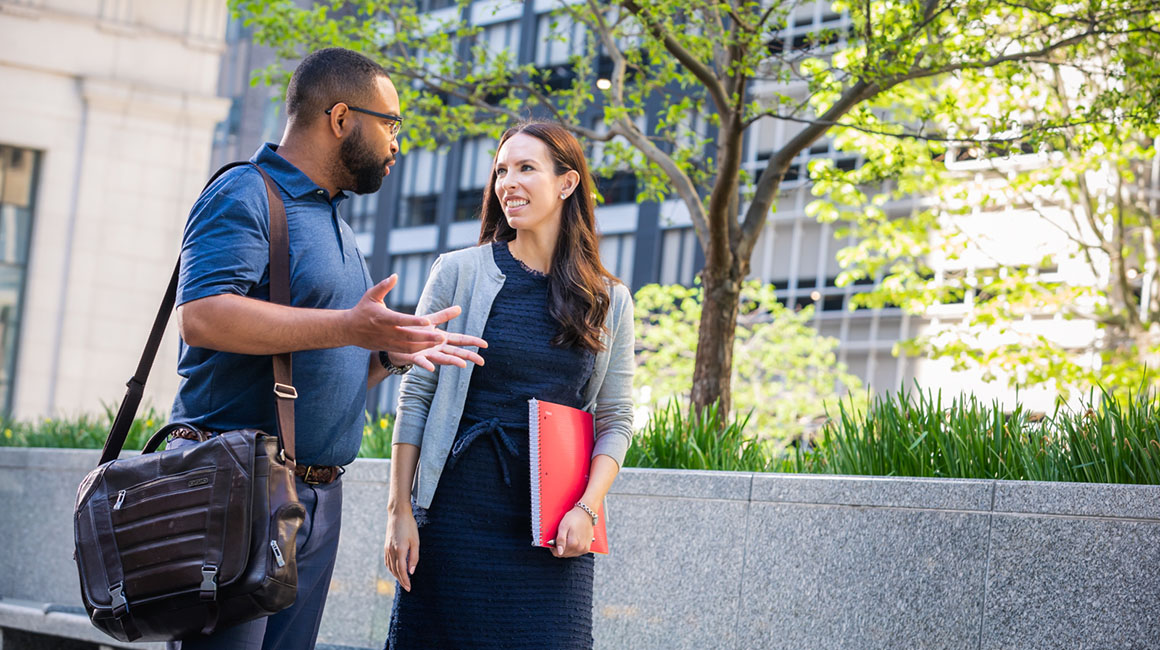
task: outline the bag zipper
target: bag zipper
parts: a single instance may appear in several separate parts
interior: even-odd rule
[[[162,477],[119,491],[117,495],[117,499],[112,510],[120,510],[123,505],[128,492],[138,493],[159,484],[181,480],[188,480],[193,477],[203,474],[213,474],[216,470],[213,468],[195,468],[175,475]],[[141,501],[134,503],[141,503],[155,498],[169,496],[166,494],[158,494],[147,497]]]
[[[273,552],[277,566],[280,568],[285,566],[285,560],[276,540],[270,540],[270,546]]]

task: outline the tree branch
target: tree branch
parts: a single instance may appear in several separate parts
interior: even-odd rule
[[[937,142],[969,144],[1002,143],[1010,143],[1023,141],[1032,133],[1057,130],[1074,126],[1094,124],[1110,124],[1115,122],[1093,119],[1072,121],[1059,124],[1038,126],[1028,129],[1017,135],[1008,137],[966,138],[932,135],[913,132],[895,132],[879,130],[839,121],[830,121],[818,119],[801,118],[790,115],[781,114],[776,111],[764,111],[746,120],[745,129],[755,122],[766,117],[798,123],[850,129],[869,134]]]
[[[620,134],[645,155],[646,158],[660,167],[673,183],[674,188],[687,207],[697,235],[703,242],[708,240],[708,224],[703,204],[692,180],[679,167],[672,157],[660,150],[622,111],[622,115],[614,121],[612,128],[619,127]],[[616,43],[604,17],[603,8],[599,6],[598,0],[587,0],[594,19],[594,27],[603,46],[613,61],[614,66],[612,78],[611,98],[613,106],[624,109],[624,89],[626,60]]]
[[[728,111],[730,103],[726,92],[720,81],[709,67],[696,58],[671,35],[666,33],[664,27],[651,18],[635,0],[622,0],[620,4],[638,17],[654,38],[661,42],[668,51],[698,79],[706,88],[713,100],[719,113],[723,114]]]
[[[860,103],[880,92],[882,88],[875,82],[860,81],[846,89],[838,99],[819,119],[819,123],[809,125],[771,156],[756,185],[754,199],[750,204],[743,221],[738,253],[748,259],[769,211],[785,172],[796,155],[823,135],[838,118],[847,113]]]

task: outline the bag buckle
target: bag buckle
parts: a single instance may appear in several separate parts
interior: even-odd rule
[[[129,608],[127,600],[123,592],[123,583],[119,582],[109,588],[111,596],[112,612],[114,617],[119,619],[128,613]]]
[[[215,579],[218,573],[217,567],[211,565],[207,565],[202,567],[201,571],[202,575],[202,581],[199,592],[200,599],[204,601],[211,601],[216,599],[217,586]]]
[[[274,387],[274,392],[277,397],[288,399],[297,399],[298,395],[296,388],[291,385],[275,382]]]

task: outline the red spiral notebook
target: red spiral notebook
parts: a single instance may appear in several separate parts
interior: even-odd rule
[[[582,496],[588,484],[594,440],[594,424],[592,415],[582,410],[531,398],[529,402],[529,429],[531,465],[531,518],[533,546],[552,547],[547,542],[555,538],[560,522]],[[587,504],[595,509],[599,517],[591,549],[593,553],[608,554],[608,543],[603,504]]]

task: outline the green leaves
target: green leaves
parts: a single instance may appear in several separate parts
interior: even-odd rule
[[[626,455],[624,466],[632,467],[759,472],[772,471],[775,465],[768,445],[745,433],[750,418],[731,419],[727,422],[718,418],[718,408],[715,404],[703,410],[699,416],[694,412],[685,410],[675,398],[652,414],[644,428],[637,433]]]
[[[799,448],[783,470],[799,472],[862,475],[1146,484],[1160,485],[1160,394],[1128,391],[1092,393],[1074,409],[1059,408],[1051,415],[1030,412],[1017,404],[1009,410],[996,403],[984,404],[972,396],[956,397],[945,403],[942,394],[913,390],[876,397],[866,410],[843,402],[837,419],[827,423],[811,448]]]
[[[778,302],[773,286],[751,281],[742,287],[733,365],[733,405],[737,413],[747,414],[761,438],[783,441],[799,435],[812,420],[825,415],[825,402],[834,402],[850,391],[859,391],[862,382],[836,360],[836,339],[819,336],[811,324],[813,309],[795,311]],[[686,396],[691,385],[702,301],[702,287],[647,285],[636,293],[637,337],[638,346],[636,380],[639,404],[648,407]]]

